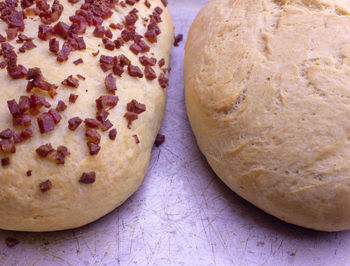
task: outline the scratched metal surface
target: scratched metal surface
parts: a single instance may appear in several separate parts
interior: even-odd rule
[[[142,186],[137,193],[123,205],[110,214],[96,222],[82,228],[62,232],[44,233],[25,233],[0,231],[0,265],[346,265],[350,265],[350,232],[332,233],[315,232],[283,223],[259,210],[234,194],[212,172],[196,146],[185,112],[182,71],[184,41],[179,48],[174,48],[172,58],[171,84],[169,89],[167,111],[162,131],[167,137],[166,144],[153,150],[149,171]],[[186,34],[195,15],[207,0],[170,0],[170,6],[177,32]],[[7,236],[13,236],[20,240],[20,244],[10,250],[2,240]]]

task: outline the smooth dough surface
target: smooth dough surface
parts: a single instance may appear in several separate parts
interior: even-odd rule
[[[89,27],[83,36],[87,47],[86,50],[72,52],[66,62],[60,63],[56,61],[56,56],[49,51],[49,42],[38,39],[37,35],[40,18],[35,16],[25,20],[25,35],[33,38],[37,47],[22,54],[17,52],[21,45],[14,40],[10,42],[14,47],[18,55],[18,63],[28,68],[40,67],[46,80],[59,86],[57,96],[53,99],[37,90],[32,91],[45,96],[55,109],[58,100],[62,100],[69,106],[62,114],[62,120],[51,133],[40,134],[36,120],[32,119],[33,138],[17,145],[17,153],[9,155],[11,163],[8,167],[0,167],[0,228],[9,230],[32,231],[51,231],[79,227],[95,220],[110,212],[121,204],[138,189],[148,168],[151,150],[162,121],[165,107],[166,89],[161,88],[157,79],[150,81],[129,76],[126,69],[122,77],[115,76],[117,88],[116,94],[119,98],[118,105],[110,111],[109,118],[118,132],[115,142],[109,139],[108,132],[101,132],[101,150],[97,156],[90,156],[86,143],[84,122],[75,132],[68,130],[68,119],[77,116],[83,119],[88,118],[95,118],[96,111],[95,100],[102,95],[108,95],[104,83],[105,78],[111,71],[105,73],[101,69],[99,61],[101,55],[117,56],[122,54],[128,57],[132,64],[144,69],[138,58],[143,55],[153,56],[158,60],[165,58],[165,67],[169,66],[171,48],[173,41],[173,26],[169,11],[164,6],[161,0],[150,0],[151,8],[147,8],[143,1],[139,1],[133,6],[128,5],[124,8],[117,4],[111,17],[104,21],[103,25],[107,27],[113,22],[123,24],[124,18],[133,8],[137,8],[139,18],[136,23],[136,32],[142,35],[146,32],[146,19],[158,6],[163,9],[162,20],[158,25],[161,30],[157,43],[150,43],[146,41],[151,48],[149,53],[136,56],[129,49],[132,41],[113,51],[105,49],[101,39],[93,36],[94,27]],[[0,101],[2,105],[0,109],[0,129],[13,128],[11,115],[7,107],[6,101],[12,99],[18,100],[20,95],[26,95],[26,79],[13,80],[4,69],[0,71],[1,88]],[[66,157],[64,166],[37,155],[35,149],[50,142],[54,148],[64,144],[72,155]],[[127,121],[124,117],[127,104],[134,99],[146,106],[146,110],[132,124],[131,130],[127,128]],[[80,1],[74,5],[65,0],[60,0],[64,10],[60,20],[70,24],[69,18],[85,1]],[[71,74],[75,76],[79,74],[87,78],[80,81],[80,88],[74,89],[61,85],[61,82]],[[79,179],[83,172],[96,171],[96,182],[92,184],[81,184]],[[39,184],[48,179],[52,182],[52,189],[44,193],[40,191]],[[71,93],[80,95],[75,104],[70,104],[67,99]],[[0,32],[5,36],[7,23],[0,21]],[[112,30],[115,39],[121,35],[121,30]],[[80,57],[85,63],[78,65],[72,64]],[[158,75],[163,71],[156,65],[154,69]],[[141,143],[137,144],[133,135],[137,135]],[[26,176],[27,170],[32,170],[32,176]],[[98,57],[91,54],[100,51]],[[61,47],[63,43],[62,39],[58,37]],[[1,152],[2,158],[8,155]]]
[[[350,2],[341,0],[214,0],[204,7],[192,25],[187,42],[184,70],[187,112],[199,147],[218,176],[235,192],[258,207],[284,221],[308,228],[327,231],[338,231],[350,228],[350,49]]]

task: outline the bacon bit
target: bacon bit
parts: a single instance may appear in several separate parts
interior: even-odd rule
[[[6,158],[1,159],[1,165],[4,166],[8,166],[10,163],[10,158],[8,157],[4,157]]]
[[[109,112],[104,110],[98,110],[96,113],[96,119],[101,122],[104,122],[107,118],[109,116]]]
[[[50,38],[53,33],[53,28],[50,26],[45,25],[41,24],[42,25],[39,25],[38,37],[41,39],[46,41],[46,40],[50,39]]]
[[[123,67],[117,64],[113,66],[113,72],[114,74],[119,76],[121,77],[124,71]]]
[[[148,80],[152,80],[156,79],[157,76],[155,72],[152,67],[148,66],[146,66],[144,71],[146,79]]]
[[[110,39],[113,37],[113,34],[111,30],[109,29],[108,28],[105,32],[105,36]]]
[[[79,182],[85,184],[91,184],[95,182],[96,180],[96,174],[95,172],[91,172],[87,173],[84,172],[80,178]]]
[[[33,136],[33,132],[31,128],[28,128],[24,130],[19,133],[16,133],[14,136],[14,140],[15,144],[21,143],[22,142],[32,137]]]
[[[11,248],[17,245],[18,243],[19,245],[19,241],[16,239],[11,237],[7,237],[5,240],[6,245]]]
[[[68,57],[72,49],[70,43],[68,42],[64,42],[63,46],[62,47],[62,48],[58,54],[57,59],[57,61],[62,62],[68,60]]]
[[[16,41],[17,43],[21,43],[29,41],[32,41],[33,39],[34,38],[30,38],[25,35],[21,33],[20,33],[17,40]]]
[[[104,63],[100,64],[100,66],[103,72],[106,72],[112,69],[114,67],[112,65],[102,64]]]
[[[58,112],[63,112],[67,107],[67,105],[61,100],[59,100],[57,104],[56,109]]]
[[[98,62],[109,65],[113,64],[114,60],[114,58],[110,56],[102,55],[101,54],[100,61]]]
[[[105,43],[105,48],[108,50],[113,51],[115,48],[115,43],[113,41],[109,40],[108,39]]]
[[[162,72],[159,76],[158,80],[160,85],[163,89],[167,88],[169,84],[169,81],[167,77],[166,77]]]
[[[126,8],[126,5],[124,1],[121,1],[120,3],[121,7]]]
[[[53,117],[48,113],[46,112],[41,114],[40,115],[37,119],[38,124],[40,131],[41,134],[43,134],[51,131],[55,129],[54,128],[56,124]]]
[[[14,117],[13,120],[13,125],[16,126],[24,126],[26,127],[31,125],[31,119],[29,115],[25,114],[24,114],[19,117]]]
[[[28,170],[26,173],[26,175],[29,176],[27,177],[32,176],[32,170]]]
[[[79,86],[79,80],[75,78],[71,75],[70,76],[61,82],[61,84],[74,88],[78,88]]]
[[[80,37],[76,39],[78,46],[78,50],[84,50],[86,49],[86,45],[84,40],[83,37]]]
[[[41,68],[30,68],[27,74],[27,79],[30,80],[27,85],[26,91],[29,92],[35,87],[48,92],[51,97],[53,98],[57,93],[55,90],[58,88],[56,85],[49,83],[46,81],[45,81],[40,69]]]
[[[155,30],[153,29],[148,29],[145,34],[145,38],[150,42],[152,43],[156,43],[157,41],[157,35]]]
[[[50,24],[57,21],[60,17],[62,13],[64,8],[63,5],[60,4],[58,0],[54,0],[53,4],[50,11],[47,11],[40,14],[41,21],[45,24]]]
[[[113,129],[109,131],[109,136],[110,140],[115,140],[117,135],[117,130],[115,129]]]
[[[87,79],[83,76],[79,74],[77,74],[77,77],[82,80],[83,80]]]
[[[78,97],[78,95],[74,94],[70,94],[69,98],[69,102],[71,103],[75,103]]]
[[[96,104],[97,110],[109,110],[115,107],[117,104],[119,100],[120,99],[116,96],[101,96],[96,100]]]
[[[11,100],[7,101],[8,108],[10,112],[13,117],[18,117],[23,113],[20,110],[19,106],[15,100]]]
[[[128,42],[132,40],[134,40],[135,36],[135,32],[133,31],[123,30],[121,34],[121,36],[124,42]]]
[[[168,5],[168,1],[166,0],[161,0],[161,1],[165,7]]]
[[[55,151],[54,150],[51,144],[49,142],[48,144],[42,145],[38,148],[36,150],[37,154],[41,157],[45,158],[46,157],[51,153]]]
[[[108,26],[111,28],[117,30],[115,29],[122,30],[123,29],[123,25],[119,23],[115,24],[116,23],[112,23]]]
[[[49,50],[55,54],[57,54],[59,51],[59,42],[60,41],[56,40],[56,38],[54,38],[50,40],[49,43]]]
[[[105,86],[108,92],[113,94],[114,95],[116,90],[117,90],[116,84],[116,80],[113,75],[114,74],[108,74],[110,75],[106,76],[104,83],[105,83]]]
[[[174,42],[174,46],[177,47],[179,46],[179,44],[183,39],[183,34],[179,34],[175,37]]]
[[[128,68],[128,74],[132,77],[136,77],[141,78],[143,77],[143,73],[142,72],[138,66],[129,65]]]
[[[168,68],[163,68],[162,70],[164,74],[170,73],[171,69],[170,67]]]
[[[0,43],[2,43],[6,42],[6,38],[2,35],[0,33]]]
[[[120,49],[124,44],[124,42],[122,38],[120,37],[119,37],[115,40],[114,41],[114,42],[116,49]]]
[[[71,154],[65,146],[60,146],[56,149],[58,150],[54,153],[52,153],[48,156],[53,160],[56,161],[56,164],[64,164],[65,162],[65,157]]]
[[[6,129],[0,132],[0,138],[5,139],[9,139],[13,137],[14,135],[14,131],[9,128]]]
[[[101,125],[101,129],[103,132],[108,130],[113,127],[113,124],[109,121],[111,120],[106,120],[102,122]]]
[[[2,61],[1,63],[0,61],[0,68],[3,69],[7,66],[7,62],[6,61]]]
[[[130,112],[126,112],[124,116],[128,122],[128,126],[127,124],[128,129],[131,129],[131,126],[133,121],[138,119],[138,115],[136,113]]]
[[[27,16],[37,16],[41,13],[40,12],[39,8],[35,7],[37,8],[27,8],[24,10],[24,14]]]
[[[90,142],[88,142],[87,145],[88,146],[90,155],[97,155],[99,152],[101,148],[100,146],[94,143]]]
[[[164,66],[165,64],[165,60],[163,57],[158,63],[158,64],[160,68]]]
[[[142,50],[140,46],[138,44],[135,43],[133,44],[128,48],[136,55],[138,55]]]
[[[8,63],[7,70],[9,75],[14,79],[20,79],[25,77],[27,73],[27,69],[22,65],[13,65]]]
[[[157,134],[155,141],[155,146],[158,147],[162,144],[163,144],[165,140],[165,136],[161,134]]]
[[[127,104],[127,110],[130,112],[137,113],[135,114],[140,114],[146,111],[146,105],[140,103],[134,99],[132,101]]]
[[[91,128],[99,128],[100,124],[100,122],[95,119],[89,118],[88,118],[84,120],[84,122],[86,126],[86,127]]]
[[[83,121],[82,119],[78,117],[73,117],[75,118],[71,118],[68,122],[68,127],[70,130],[75,131],[79,126],[82,122]]]
[[[52,188],[52,184],[50,180],[46,180],[46,181],[40,183],[39,186],[40,189],[43,193],[46,192]]]
[[[94,36],[99,38],[103,38],[105,34],[105,30],[104,26],[98,25],[97,25],[94,30],[93,33]]]
[[[34,0],[21,0],[21,5],[22,9],[25,9],[29,7],[34,4]]]
[[[57,111],[58,110],[52,109],[51,108],[48,112],[52,117],[55,123],[56,124],[57,124],[61,121],[62,117],[61,116]]]
[[[19,50],[22,54],[23,53],[28,50],[29,50],[33,49],[37,47],[32,41],[29,41],[25,43],[19,48]]]
[[[1,150],[5,153],[14,153],[16,152],[16,148],[14,142],[14,140],[12,139],[5,139],[0,141],[0,146]]]
[[[19,107],[22,114],[24,113],[30,109],[30,98],[27,96],[20,96],[19,103]]]
[[[160,15],[163,13],[163,9],[159,7],[157,7],[153,10]]]
[[[91,143],[99,144],[101,139],[101,135],[94,129],[88,128],[85,134],[86,138],[87,138],[88,142],[93,142]]]
[[[137,145],[138,143],[139,145],[140,141],[137,135],[133,135],[132,138],[133,136]]]
[[[151,58],[144,56],[143,56],[139,57],[139,59],[140,63],[144,66],[154,66],[157,62],[156,58],[152,57]]]
[[[12,9],[11,15],[10,13],[7,17],[7,21],[9,28],[16,28],[21,31],[25,30],[24,29],[23,13],[19,11],[13,10]]]
[[[47,108],[51,107],[50,103],[49,103],[45,100],[46,99],[35,94],[34,94],[30,96],[30,107],[29,112],[34,115],[36,115],[38,114],[41,107],[43,106]]]
[[[69,31],[69,25],[63,22],[58,22],[53,28],[53,34],[54,34],[61,37],[61,38],[66,39],[67,39]]]
[[[125,1],[127,5],[128,4],[132,6],[134,5],[136,1],[134,0],[127,0]]]

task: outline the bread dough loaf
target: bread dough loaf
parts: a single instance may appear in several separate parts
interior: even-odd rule
[[[218,176],[235,192],[258,207],[284,221],[308,228],[327,231],[338,231],[350,228],[350,88],[350,6],[348,1],[338,0],[214,0],[203,8],[191,27],[187,41],[184,71],[187,112],[199,147]]]
[[[49,231],[73,228],[84,225],[101,217],[116,208],[137,190],[148,168],[151,150],[162,121],[165,107],[168,69],[173,38],[173,25],[165,0],[120,1],[98,0],[59,0],[52,9],[53,1],[28,1],[22,0],[14,9],[9,2],[7,7],[1,6],[0,32],[5,42],[12,45],[13,49],[3,43],[0,64],[1,95],[0,93],[0,130],[15,130],[15,138],[10,131],[1,133],[0,200],[0,229],[31,231]],[[51,107],[35,108],[35,99],[31,99],[30,111],[22,106],[19,113],[13,100],[18,104],[21,96],[29,96],[34,94],[40,96],[50,103]],[[30,127],[32,137],[15,145],[17,152],[13,153],[13,139],[21,138],[20,132]],[[55,125],[59,119],[56,112],[49,109],[55,109],[59,101],[63,101],[67,107],[64,111],[59,108],[61,120]],[[27,18],[21,21],[21,5],[26,7]],[[21,64],[28,70],[27,77],[21,77]],[[71,94],[79,95],[75,103],[68,102]],[[31,126],[18,126],[13,123],[23,125],[29,116]],[[59,43],[59,51],[55,51],[55,38]],[[33,38],[34,47],[27,38],[20,34]],[[18,30],[17,37],[10,41],[13,33]],[[96,101],[101,96],[109,96],[101,101]],[[67,54],[64,49],[72,50],[66,60]],[[41,68],[42,78],[38,72],[35,67]],[[114,95],[120,99],[115,107],[115,100]],[[75,117],[79,117],[84,122],[78,123]],[[16,61],[11,50],[18,54]],[[47,150],[48,146],[40,147],[51,143],[51,149]],[[85,46],[78,37],[83,37]],[[55,25],[64,21],[69,27],[63,24]],[[14,108],[10,114],[8,106]],[[52,28],[43,27],[39,30],[41,24]],[[123,59],[121,55],[127,57],[130,61]],[[110,128],[107,120],[114,125]],[[156,59],[147,60],[143,56]]]

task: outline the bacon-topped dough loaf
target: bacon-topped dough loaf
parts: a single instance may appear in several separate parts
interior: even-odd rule
[[[35,0],[9,1],[1,2],[0,40],[1,44],[0,69],[1,88],[0,101],[0,160],[0,229],[31,231],[48,231],[74,228],[91,222],[106,214],[124,202],[140,185],[148,167],[152,147],[160,127],[164,112],[171,48],[173,41],[173,27],[166,0],[84,0],[57,0],[53,1]]]

